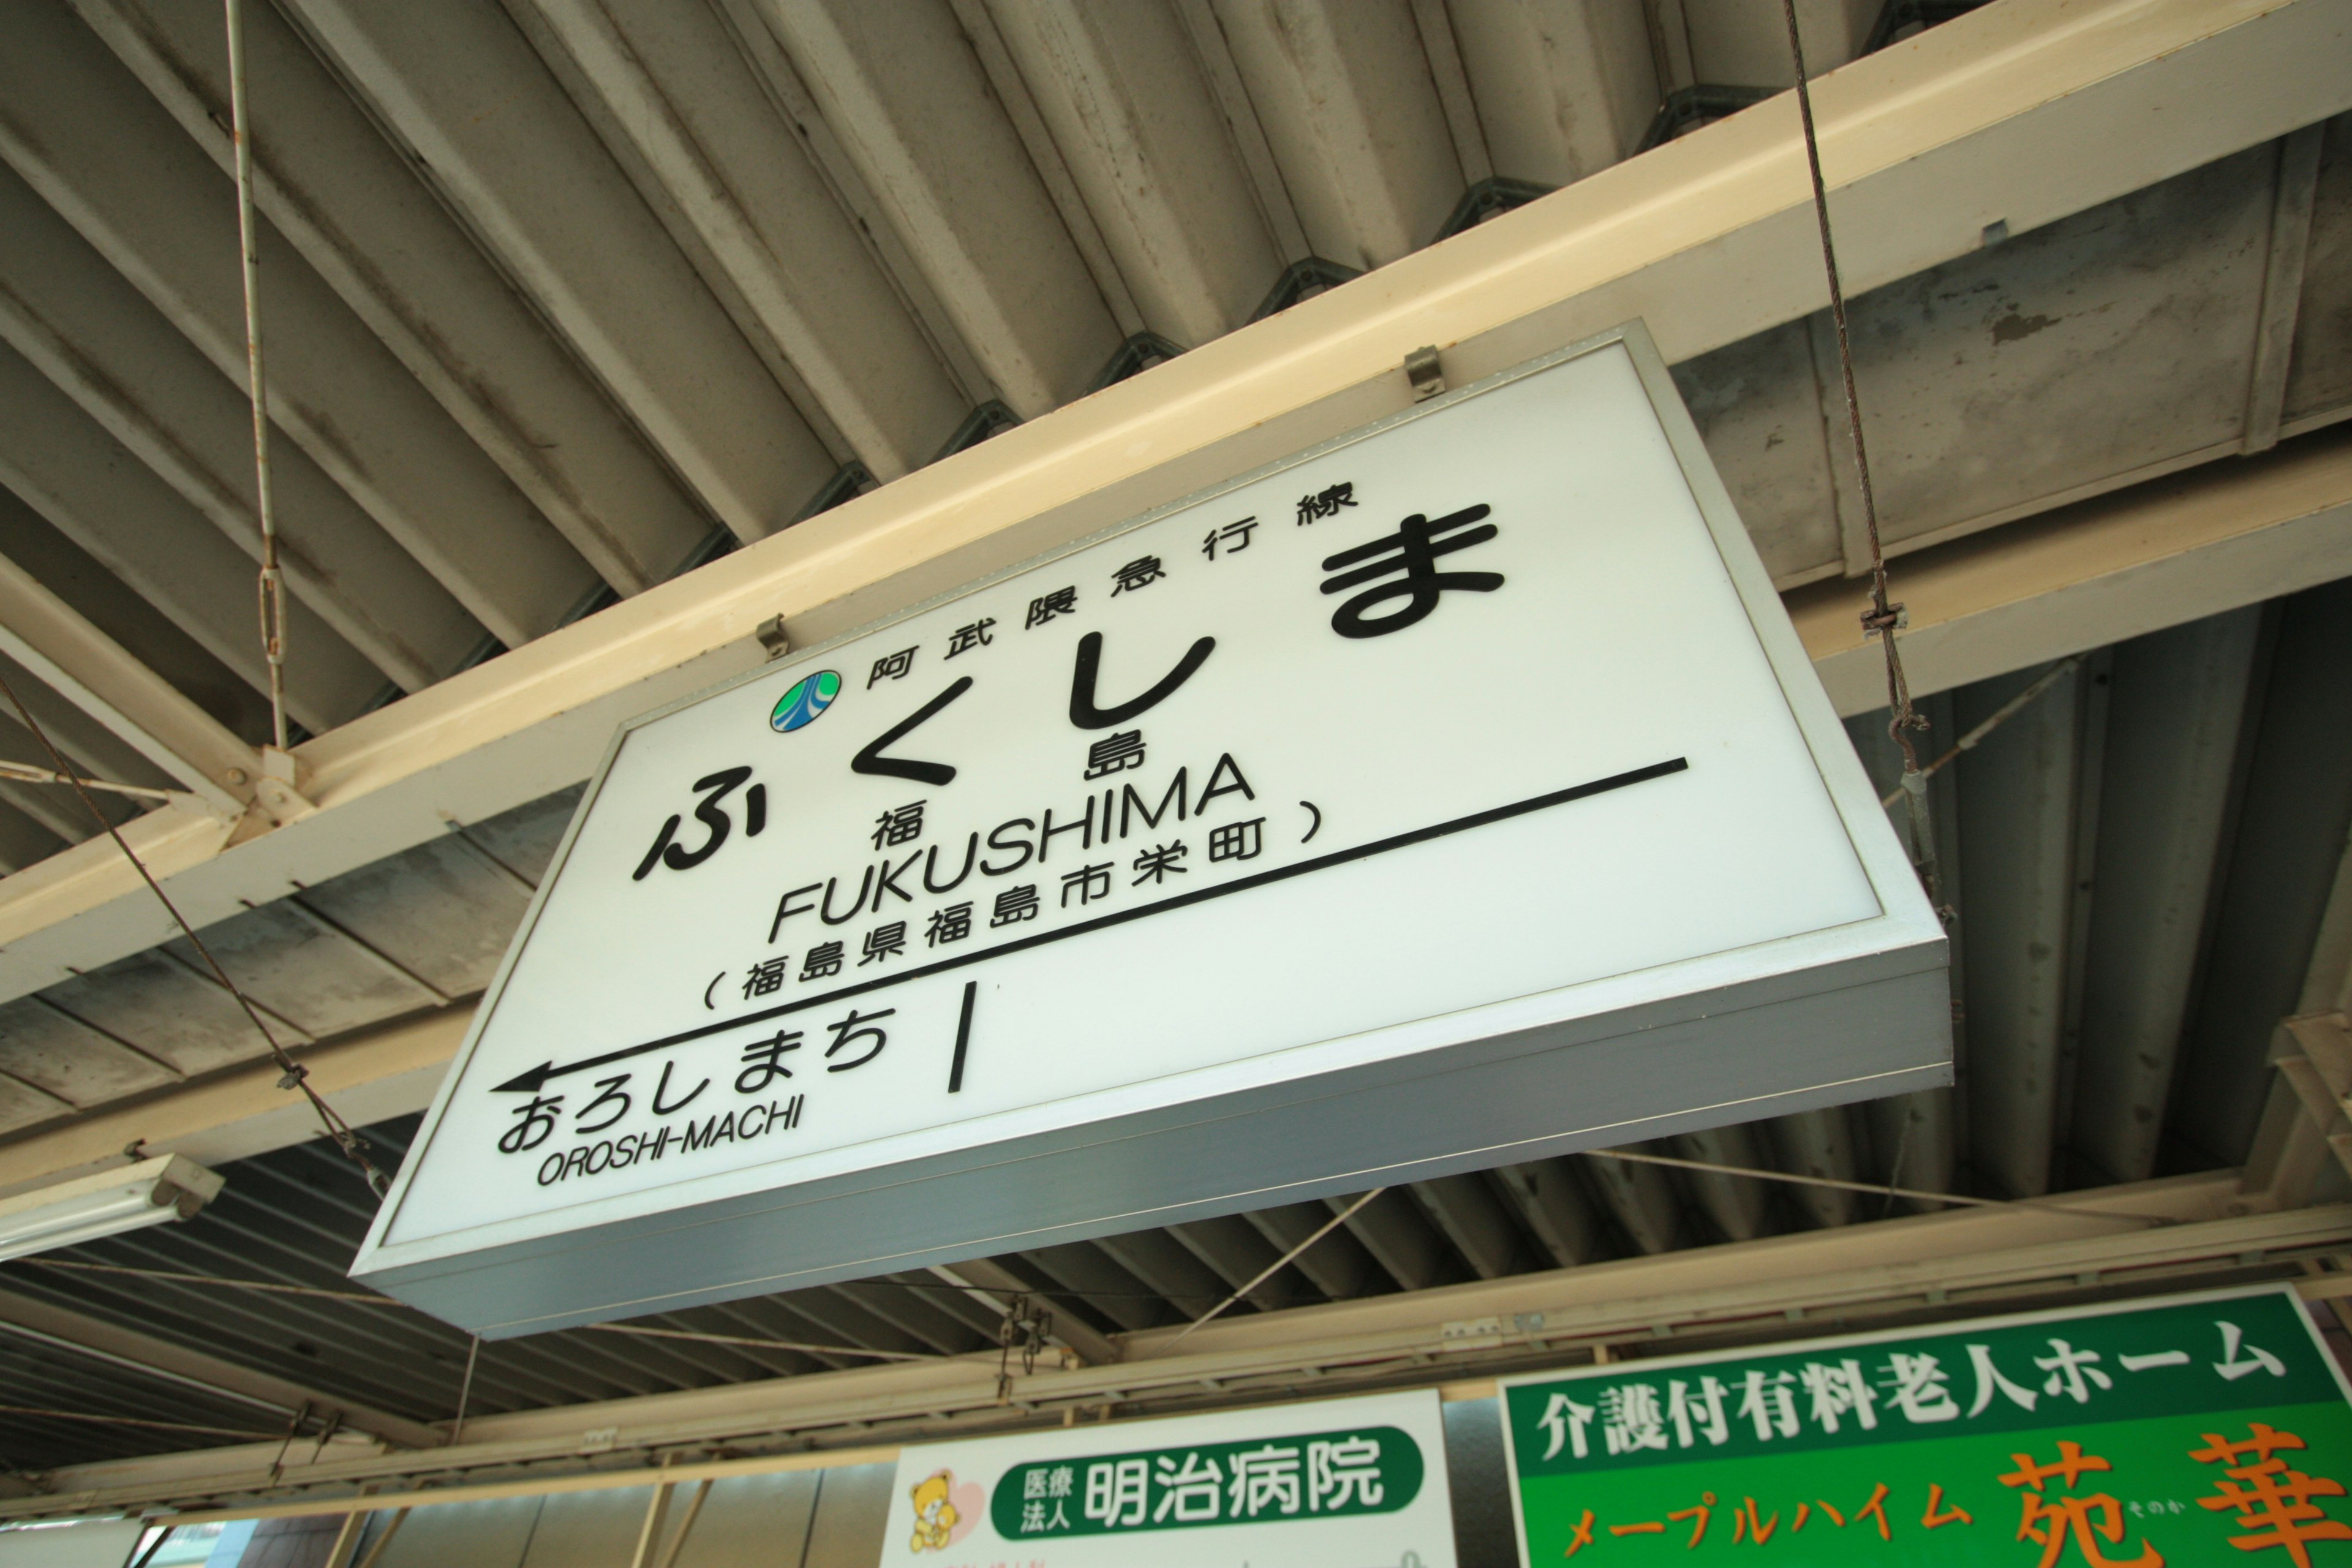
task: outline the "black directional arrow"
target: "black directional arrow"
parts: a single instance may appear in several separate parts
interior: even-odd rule
[[[494,1087],[497,1092],[537,1094],[548,1082],[640,1056],[994,958],[1260,887],[1686,771],[1688,761],[1679,757],[1267,870],[982,949],[696,1027],[560,1066],[545,1061]]]

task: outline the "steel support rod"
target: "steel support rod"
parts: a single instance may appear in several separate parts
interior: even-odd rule
[[[257,223],[254,205],[250,123],[247,106],[243,0],[225,0],[229,60],[235,170],[247,342],[248,384],[254,437],[257,513],[263,544],[258,584],[260,627],[268,670],[274,743],[281,752],[289,746],[283,678],[286,620],[283,574],[278,563],[269,452],[264,358],[259,298]]]

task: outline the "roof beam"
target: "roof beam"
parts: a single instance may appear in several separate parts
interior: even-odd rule
[[[1492,1279],[1516,1271],[1526,1262],[1520,1235],[1482,1173],[1473,1172],[1412,1183],[1411,1188],[1434,1223],[1481,1279]]]
[[[1208,85],[1196,72],[1193,56],[1174,9],[1159,5],[1106,8],[1066,0],[1025,0],[1025,4],[963,7],[1001,37],[1019,81],[1048,132],[1048,154],[1065,168],[1144,325],[1182,345],[1196,345],[1218,338],[1247,320],[1283,266]]]
[[[1660,148],[1022,426],[300,747],[315,816],[177,870],[173,892],[200,924],[382,857],[586,777],[618,721],[759,662],[755,628],[778,613],[803,647],[1408,405],[1402,354],[1425,342],[1444,344],[1448,380],[1466,381],[1639,312],[1675,359],[1811,312],[1824,294],[1793,103],[1777,100]],[[1858,290],[1975,247],[1989,213],[2005,213],[2013,232],[2088,206],[2352,105],[2352,0],[2008,0],[1825,77],[1816,95],[1846,269]],[[1959,572],[1940,610],[1923,553],[1905,568],[1923,690],[2018,665],[2049,641],[2087,647],[2338,574],[2352,562],[2352,465],[2292,449],[1958,542],[1998,558],[2011,537],[2032,542],[2011,566]],[[130,871],[79,845],[55,858],[68,871],[0,884],[0,995],[17,994],[151,942]],[[1860,642],[1853,590],[1840,585],[1797,604],[1800,623],[1846,712],[1867,707],[1878,679]],[[2163,499],[2201,488],[2208,500],[2185,521]],[[2141,537],[2159,512],[2168,542],[2152,552]],[[2211,90],[2247,79],[2265,81],[2261,94]]]
[[[1258,1279],[1280,1260],[1280,1253],[1243,1215],[1234,1215],[1180,1223],[1166,1227],[1166,1232],[1211,1268],[1233,1290],[1258,1282],[1244,1298],[1260,1310],[1276,1310],[1293,1304],[1298,1296],[1300,1277],[1295,1268],[1280,1268],[1263,1279]]]
[[[1017,1381],[1021,1405],[1047,1411],[1174,1394],[1195,1400],[1203,1383],[1259,1379],[1226,1392],[1235,1404],[1278,1395],[1325,1367],[1413,1373],[1432,1382],[1493,1372],[1492,1354],[1553,1357],[1591,1342],[1654,1342],[1662,1333],[1799,1321],[1820,1310],[1851,1321],[1890,1310],[1909,1315],[1967,1292],[1976,1300],[1940,1308],[1958,1316],[2009,1295],[2083,1289],[2084,1274],[2113,1282],[2181,1281],[2246,1267],[2248,1258],[2305,1256],[2352,1241],[2352,1205],[2245,1215],[2235,1170],[2068,1195],[2068,1207],[1971,1209],[1307,1308],[1219,1319],[1175,1344],[1181,1324],[1122,1336],[1127,1358],[1066,1368],[1044,1363]],[[86,1510],[289,1487],[347,1486],[475,1467],[581,1458],[584,1454],[785,1436],[844,1438],[886,1423],[948,1425],[960,1415],[1002,1424],[996,1354],[974,1355],[743,1384],[586,1405],[483,1415],[467,1422],[466,1444],[425,1457],[331,1458],[268,1477],[269,1451],[250,1447],[88,1468],[63,1479],[81,1485],[71,1503]],[[386,1506],[382,1496],[239,1504],[236,1518]],[[0,1503],[0,1517],[59,1510],[51,1499]],[[1462,1333],[1482,1319],[1496,1322],[1491,1334]]]
[[[520,0],[510,10],[624,167],[778,377],[821,426],[829,426],[837,458],[857,459],[885,483],[930,460],[970,409],[803,150],[788,132],[719,15],[704,5],[594,4],[587,0]]]
[[[1557,1267],[1571,1267],[1593,1260],[1601,1255],[1601,1227],[1581,1184],[1575,1178],[1570,1159],[1550,1159],[1497,1167],[1488,1173],[1515,1207]]]
[[[214,1075],[164,1095],[85,1113],[59,1125],[0,1144],[0,1196],[119,1164],[125,1147],[139,1143],[153,1153],[181,1153],[209,1168],[306,1141],[320,1134],[316,1118],[304,1100],[278,1087],[282,1072],[273,1062],[262,1060]],[[297,1047],[292,1054],[310,1069],[309,1085],[352,1124],[368,1125],[427,1106],[472,1019],[470,1003],[317,1047]]]
[[[254,80],[264,83],[253,152],[255,198],[262,213],[618,593],[630,595],[664,578],[709,533],[709,522],[555,336],[544,327],[276,9],[261,6],[245,14],[246,47]],[[225,31],[209,9],[161,0],[72,0],[79,13],[221,171],[234,168]]]
[[[842,0],[741,0],[750,26],[761,26],[781,46],[865,188],[871,193],[950,322],[1002,400],[1030,420],[1084,393],[1121,338],[1010,118],[992,95],[981,61],[947,6],[877,6]]]
[[[246,1367],[14,1291],[0,1290],[0,1331],[13,1331],[108,1361],[114,1364],[289,1415],[306,1409],[313,1418],[362,1431],[401,1448],[437,1448],[446,1438],[437,1428],[312,1389],[294,1381]]]
[[[255,564],[244,552],[21,355],[0,345],[0,484],[260,694],[268,691],[268,672],[253,611]],[[359,710],[383,688],[384,677],[297,595],[288,605],[289,640],[301,654],[284,669],[289,711],[312,732],[323,732]]]
[[[238,546],[258,559],[259,530],[251,498],[254,481],[250,405],[247,398],[12,169],[0,173],[0,335]],[[428,686],[458,664],[480,639],[482,627],[299,448],[289,446],[272,453],[281,546],[289,588],[405,689]]]
[[[2097,863],[2092,879],[2099,906],[2084,964],[2077,1088],[2069,1138],[2074,1152],[2101,1176],[2136,1181],[2154,1174],[2216,871],[2221,866],[2226,809],[2252,690],[2263,612],[2252,607],[2172,628],[2116,648],[2112,668]]]
[[[2352,573],[2352,434],[2329,430],[2249,460],[2219,463],[1906,556],[1897,569],[1897,593],[1908,610],[1909,630],[1901,639],[1906,674],[1914,696],[1925,696],[2294,592]],[[1886,706],[1883,657],[1859,626],[1863,591],[1850,581],[1800,589],[1786,596],[1797,629],[1841,715],[1864,712]]]
[[[257,232],[271,420],[497,637],[513,647],[553,628],[595,584],[593,574],[552,526],[265,219]],[[230,382],[245,391],[247,374],[246,305],[236,271],[224,261],[239,248],[233,186],[97,37],[61,6],[40,5],[18,14],[0,65],[0,156],[108,260]]]
[[[150,670],[14,563],[0,556],[0,649],[215,809],[239,816],[250,801],[260,773],[259,754],[158,675]]]
[[[1727,1240],[1748,1241],[1775,1231],[1769,1209],[1774,1184],[1721,1173],[1685,1169],[1676,1173],[1682,1184]],[[1675,1155],[1686,1159],[1740,1169],[1769,1168],[1769,1161],[1759,1145],[1759,1124],[1738,1123],[1677,1135],[1668,1142]]]
[[[742,542],[756,541],[791,521],[835,469],[834,462],[521,35],[498,6],[462,0],[419,0],[390,9],[342,0],[290,0],[285,8],[526,293],[598,375],[718,519]]]
[[[1414,14],[1406,5],[1360,5],[1346,0],[1223,0],[1214,10],[1315,254],[1361,270],[1381,267],[1428,245],[1469,183]],[[1484,162],[1483,139],[1476,139],[1475,156]]]
[[[1001,1317],[1009,1316],[1013,1299],[1034,1293],[1034,1288],[992,1259],[978,1258],[950,1266],[933,1266],[929,1271],[945,1282],[966,1289],[972,1299]],[[1066,1347],[1085,1364],[1100,1365],[1116,1361],[1120,1353],[1116,1344],[1070,1311],[1055,1310],[1049,1339]]]

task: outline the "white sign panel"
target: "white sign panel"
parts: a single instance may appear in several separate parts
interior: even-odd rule
[[[1454,1568],[1455,1558],[1439,1396],[1432,1391],[1029,1434],[901,1450],[880,1561],[882,1568],[1151,1568],[1174,1562],[1265,1568]]]
[[[1618,336],[1501,377],[627,727],[593,787],[354,1272],[466,1325],[504,1333],[1023,1247],[1948,1081],[1942,938],[1647,340]]]

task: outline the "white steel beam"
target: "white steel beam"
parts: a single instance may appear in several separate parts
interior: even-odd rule
[[[1174,11],[1162,4],[1105,6],[1078,0],[1024,0],[988,8],[1147,326],[1184,347],[1212,341],[1246,321],[1283,268],[1236,153]]]
[[[2097,736],[2085,718],[2088,673],[2079,665],[1954,765],[1960,773],[1958,838],[1962,877],[1972,932],[1962,993],[1969,1031],[1971,1166],[2002,1195],[2029,1196],[2049,1191],[2060,1127],[2071,931],[2076,929],[2076,904],[2089,891],[2077,886],[2078,834],[2087,830],[2077,811],[2086,793],[2083,773]],[[2019,671],[1959,695],[1954,722],[1963,734],[2027,685],[2031,672]]]
[[[2115,1180],[2140,1180],[2154,1173],[2216,872],[2221,864],[2227,805],[2252,690],[2262,611],[2250,607],[2134,640],[2115,649],[2094,886],[2099,906],[2084,971],[2077,1083],[2069,1142],[2092,1171]]]
[[[268,1060],[260,1060],[206,1076],[199,1082],[132,1106],[97,1110],[0,1146],[0,1196],[120,1164],[124,1149],[135,1143],[159,1153],[179,1153],[211,1167],[306,1141],[319,1134],[317,1117],[302,1096],[278,1087],[283,1071]],[[371,1030],[323,1046],[296,1047],[295,1055],[310,1070],[309,1084],[352,1125],[365,1125],[417,1110],[429,1101],[465,1034],[474,1010],[469,1003]]]
[[[230,816],[241,815],[252,799],[261,768],[258,753],[158,675],[142,665],[16,564],[0,556],[0,649],[204,802]]]
[[[1360,270],[1384,266],[1428,244],[1467,185],[1410,5],[1400,0],[1215,0],[1215,10],[1314,252]]]
[[[1146,330],[1144,319],[1066,159],[988,6],[987,0],[949,0],[998,100],[1012,123],[1120,332],[1130,335]]]
[[[516,647],[556,626],[596,581],[587,564],[335,293],[265,221],[257,233],[271,420],[492,634]],[[0,155],[241,392],[247,370],[245,302],[235,258],[239,243],[233,186],[92,33],[63,8],[41,5],[17,14],[0,61]]]
[[[251,558],[13,349],[0,348],[0,484],[259,693],[268,691],[268,675],[252,606],[256,576]],[[321,733],[361,710],[383,688],[383,675],[296,595],[288,605],[289,640],[300,655],[285,671],[289,710],[306,729]]]
[[[1572,183],[1633,154],[1671,84],[1658,84],[1642,8],[1601,0],[1446,0],[1495,174],[1558,186]]]
[[[835,470],[831,458],[513,24],[497,8],[463,0],[424,0],[389,8],[341,0],[296,0],[286,8],[352,87],[695,490],[706,507],[743,542],[757,540],[790,521]]]
[[[1714,1173],[1683,1170],[1675,1173],[1726,1239],[1737,1242],[1748,1241],[1773,1232],[1769,1206],[1776,1184]],[[1745,1169],[1769,1169],[1771,1163],[1759,1143],[1757,1125],[1742,1123],[1677,1135],[1669,1142],[1675,1155],[1685,1159]],[[1580,1163],[1595,1168],[1613,1162],[1589,1160]]]
[[[1677,359],[1815,310],[1824,291],[1792,103],[1776,100],[1616,167],[1039,419],[301,747],[316,815],[219,855],[175,862],[173,894],[202,922],[374,859],[584,778],[617,721],[758,662],[755,628],[781,612],[796,645],[811,644],[1407,404],[1402,356],[1421,342],[1443,344],[1449,380],[1466,381],[1639,312]],[[1816,97],[1850,283],[1858,289],[1971,248],[1994,207],[2016,228],[2061,216],[2352,105],[2352,0],[2008,0],[1824,78]],[[1904,567],[1923,690],[2199,616],[2341,574],[2352,562],[2352,454],[2324,435],[2293,448],[1981,534]],[[127,868],[83,845],[0,885],[0,994],[14,995],[151,944],[150,900]],[[1793,607],[1843,710],[1870,707],[1875,653],[1861,647],[1853,589],[1835,584]],[[2210,90],[2246,79],[2266,82],[2261,94]]]
[[[14,1334],[68,1348],[166,1383],[180,1384],[289,1417],[304,1411],[321,1426],[338,1423],[409,1449],[438,1447],[446,1437],[437,1428],[311,1389],[292,1380],[248,1368],[15,1291],[0,1290],[0,1335]]]
[[[254,89],[256,199],[262,212],[616,591],[626,596],[663,578],[706,537],[711,524],[623,416],[503,279],[290,26],[269,6],[246,12],[246,47]],[[156,0],[74,0],[80,15],[222,171],[233,168],[225,29],[207,8]]]
[[[796,384],[815,412],[878,480],[891,480],[931,459],[969,408],[819,174],[785,127],[719,16],[708,7],[641,0],[621,5],[581,0],[518,0],[510,7],[655,208],[788,387]]]
[[[1935,693],[2310,587],[2352,573],[2352,438],[2328,430],[2256,458],[2216,464],[1902,558],[1893,569],[1910,624],[1902,640],[1906,675],[1916,696]],[[1859,626],[1865,590],[1851,582],[1799,588],[1786,597],[1797,627],[1839,712],[1850,716],[1886,706],[1884,656]]]
[[[1032,419],[1086,392],[1122,336],[1108,306],[1097,299],[1087,268],[946,0],[885,7],[842,0],[746,0],[786,54],[835,138],[999,397],[1022,417]]]
[[[1171,0],[1192,45],[1194,57],[1222,113],[1263,218],[1285,265],[1307,258],[1312,251],[1266,136],[1211,0]]]
[[[242,549],[259,556],[259,529],[254,514],[250,405],[242,395],[12,170],[0,169],[0,335]],[[282,447],[272,454],[281,547],[289,588],[405,689],[418,689],[448,674],[479,641],[483,629],[443,587],[299,449]]]

